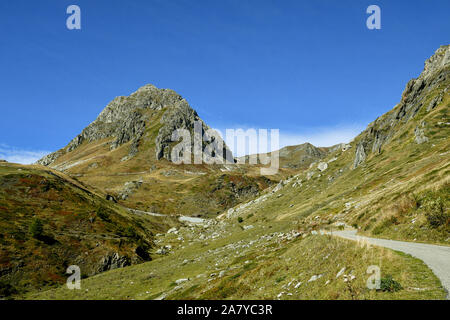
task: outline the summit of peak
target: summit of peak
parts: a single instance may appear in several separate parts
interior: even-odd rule
[[[425,64],[424,69],[421,75],[421,77],[426,78],[443,68],[450,65],[450,45],[443,45],[435,51],[435,52],[430,58],[425,61]]]

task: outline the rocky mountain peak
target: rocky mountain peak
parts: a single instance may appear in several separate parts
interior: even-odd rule
[[[132,158],[138,151],[140,142],[150,121],[148,110],[164,112],[160,120],[162,125],[155,140],[156,159],[166,158],[170,161],[170,148],[172,132],[176,129],[185,129],[192,130],[196,121],[200,121],[205,132],[209,128],[199,117],[196,111],[190,107],[187,101],[174,91],[169,89],[160,89],[149,83],[128,96],[120,96],[115,98],[104,108],[95,121],[90,124],[64,148],[46,156],[37,162],[48,167],[62,155],[75,150],[84,142],[90,142],[113,137],[114,141],[110,143],[110,149],[113,150],[128,142],[132,141],[127,159]],[[225,147],[226,152],[230,151]]]
[[[437,71],[445,67],[446,66],[450,65],[450,45],[445,45],[436,50],[435,54],[425,61],[425,66],[423,71],[420,77],[425,78],[431,75]]]

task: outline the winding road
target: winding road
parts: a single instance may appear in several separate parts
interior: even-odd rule
[[[450,247],[444,246],[410,242],[373,238],[356,235],[356,230],[345,230],[343,231],[333,231],[331,234],[339,237],[356,241],[366,241],[371,244],[378,246],[384,247],[403,252],[422,260],[434,273],[440,280],[445,289],[450,293]],[[448,294],[446,299],[450,299],[450,294]]]

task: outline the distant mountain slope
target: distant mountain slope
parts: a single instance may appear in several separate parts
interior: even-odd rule
[[[325,157],[332,149],[338,146],[330,147],[316,147],[309,143],[299,144],[301,145],[288,146],[284,147],[279,150],[279,162],[280,168],[289,169],[295,169],[295,170],[308,168],[312,163],[317,161]],[[238,160],[248,163],[250,156],[239,157]],[[265,153],[264,156],[270,157],[273,153]],[[260,157],[259,153],[257,156]]]
[[[35,289],[40,289],[57,284],[63,284],[67,278],[66,269],[69,265],[79,265],[83,277],[88,276],[111,269],[150,260],[150,250],[153,245],[153,235],[170,227],[170,220],[163,222],[144,216],[130,216],[124,209],[105,199],[77,181],[53,170],[43,170],[37,167],[0,163],[0,297]]]

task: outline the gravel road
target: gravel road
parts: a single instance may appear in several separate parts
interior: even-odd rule
[[[408,242],[384,239],[372,238],[356,235],[356,230],[333,231],[333,235],[343,238],[358,241],[362,240],[374,245],[388,248],[409,254],[423,261],[434,273],[441,281],[442,284],[449,294],[450,290],[450,247],[445,246]],[[450,298],[450,294],[446,296],[448,300]]]

